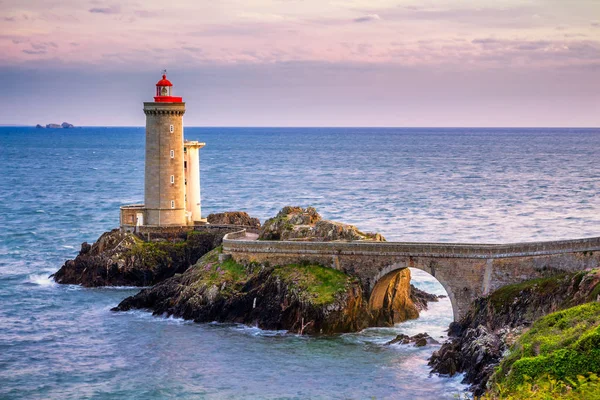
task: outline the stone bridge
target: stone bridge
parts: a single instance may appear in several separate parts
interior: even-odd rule
[[[463,316],[472,301],[505,285],[517,283],[531,279],[550,276],[567,272],[573,272],[600,266],[600,237],[572,240],[507,244],[406,243],[402,242],[313,242],[291,241],[257,241],[243,230],[226,235],[223,241],[223,252],[230,255],[236,262],[268,262],[272,265],[280,265],[305,261],[335,268],[360,279],[365,293],[373,309],[381,306],[381,290],[386,290],[388,285],[400,270],[408,267],[420,269],[434,276],[446,290],[452,304],[455,321]]]

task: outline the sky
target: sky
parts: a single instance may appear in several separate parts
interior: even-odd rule
[[[344,0],[160,0],[89,1],[83,0],[0,0],[0,73],[4,80],[4,96],[0,96],[0,124],[31,124],[67,121],[77,125],[144,126],[143,101],[151,101],[162,70],[166,68],[176,95],[183,96],[187,109],[183,122],[189,126],[363,126],[426,127],[449,126],[600,127],[600,0]]]

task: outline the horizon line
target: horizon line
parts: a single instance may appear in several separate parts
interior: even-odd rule
[[[326,126],[287,126],[265,125],[190,125],[183,128],[256,128],[279,129],[283,128],[298,129],[346,129],[353,128],[357,129],[366,128],[389,129],[600,129],[600,126],[507,126],[379,126],[375,125],[369,126],[365,125],[357,126],[346,125]],[[52,130],[57,129],[98,128],[145,128],[145,125],[77,125],[71,128],[39,128]],[[0,124],[0,127],[5,128],[5,127],[36,128],[36,124]]]

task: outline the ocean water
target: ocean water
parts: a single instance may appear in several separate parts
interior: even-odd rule
[[[110,308],[138,290],[134,288],[86,289],[69,285],[55,285],[47,276],[76,255],[82,241],[93,242],[101,233],[118,225],[118,206],[143,200],[144,128],[85,128],[62,130],[0,127],[0,398],[50,399],[257,398],[431,399],[452,398],[465,389],[459,378],[430,377],[426,362],[435,347],[383,346],[398,333],[427,332],[442,341],[453,314],[448,299],[433,304],[419,319],[394,326],[332,337],[310,338],[237,325],[188,323],[178,319],[155,317],[145,312],[111,313]],[[490,243],[600,236],[600,129],[372,129],[186,128],[186,138],[208,143],[201,153],[203,213],[242,209],[263,220],[287,205],[315,206],[325,218],[352,223],[364,230],[381,232],[388,240],[486,242]],[[431,292],[445,293],[433,277],[414,271],[415,284]]]

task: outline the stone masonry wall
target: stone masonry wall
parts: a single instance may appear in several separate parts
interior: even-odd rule
[[[273,265],[305,261],[332,267],[358,277],[361,281],[365,295],[369,296],[376,282],[388,274],[407,267],[420,269],[432,275],[444,286],[452,303],[455,320],[464,314],[473,300],[505,285],[541,277],[591,268],[600,265],[600,238],[547,242],[500,245],[439,244],[430,243],[318,242],[252,241],[239,240],[240,232],[225,236],[223,244],[224,252],[231,255],[237,262],[268,262]]]

